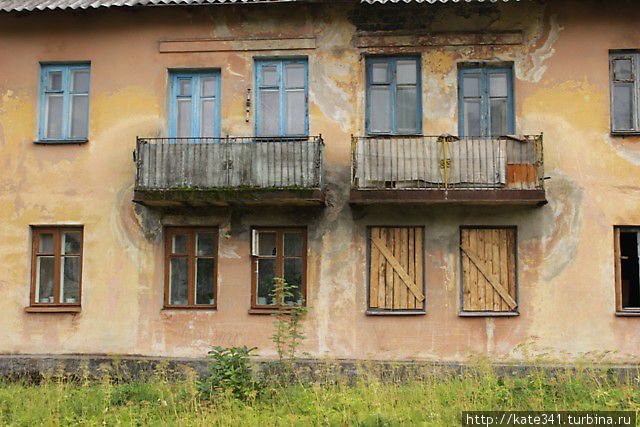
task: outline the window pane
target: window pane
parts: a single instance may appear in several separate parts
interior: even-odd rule
[[[291,135],[301,135],[306,133],[306,126],[305,122],[306,114],[305,92],[301,90],[297,91],[286,91],[286,134]]]
[[[81,233],[77,232],[65,232],[62,236],[62,246],[63,254],[80,254],[80,247]]]
[[[258,242],[258,254],[261,256],[276,256],[277,252],[276,245],[277,247],[277,242],[276,233],[270,232],[260,232]]]
[[[197,233],[197,256],[215,256],[215,233]]]
[[[216,96],[216,78],[214,77],[203,77],[202,80],[202,96],[205,97],[212,97]]]
[[[196,259],[196,304],[206,304],[211,305],[215,303],[214,298],[214,289],[215,283],[214,269],[215,263],[214,259],[204,258]]]
[[[72,71],[72,81],[71,86],[74,93],[89,93],[89,70],[78,70],[76,71]]]
[[[205,137],[215,137],[215,114],[216,102],[215,98],[213,99],[201,99],[201,115],[200,132],[200,136]]]
[[[507,99],[490,99],[491,136],[501,136],[509,134],[508,128],[507,105]]]
[[[633,123],[633,84],[616,84],[614,87],[614,126],[616,130],[629,130],[634,128]]]
[[[54,303],[54,270],[55,260],[53,256],[42,256],[37,257],[36,276],[36,284],[38,291],[36,297],[36,302],[45,303]]]
[[[180,305],[184,305],[188,304],[188,262],[187,258],[171,258],[170,263],[170,304]]]
[[[289,64],[285,66],[285,72],[286,88],[305,88],[305,64]]]
[[[179,234],[180,235],[174,235],[172,241],[172,253],[177,254],[186,254],[187,252],[187,237],[188,236]]]
[[[61,91],[62,89],[62,72],[60,71],[52,71],[48,73],[48,77],[47,90],[52,91]]]
[[[277,86],[278,84],[277,68],[274,64],[274,66],[262,66],[262,86]]]
[[[191,96],[191,79],[179,79],[179,95],[182,96]]]
[[[489,88],[491,97],[508,97],[507,82],[507,74],[498,74],[492,73],[489,77]]]
[[[389,81],[388,63],[373,63],[371,68],[372,70],[372,83],[388,83]]]
[[[301,233],[284,233],[284,256],[303,256],[303,243],[304,235]]]
[[[178,99],[177,102],[178,113],[177,122],[177,137],[191,137],[192,110],[191,106],[192,106],[190,99]]]
[[[482,136],[481,127],[481,105],[480,101],[473,101],[465,100],[464,103],[464,120],[465,136]]]
[[[629,80],[633,79],[632,68],[632,59],[618,59],[613,61],[614,65],[614,78],[617,80]]]
[[[480,97],[481,90],[480,87],[480,75],[463,75],[463,97]]]
[[[372,87],[370,91],[370,130],[374,132],[391,132],[391,106],[390,91],[388,87]]]
[[[280,121],[279,104],[279,92],[270,90],[260,90],[259,109],[260,124],[259,127],[260,134],[264,136],[274,136],[278,135],[280,131],[279,126]]]
[[[61,303],[75,303],[79,302],[80,278],[80,257],[76,256],[71,257],[63,257],[63,261],[61,265],[61,283],[62,287],[61,292]]]
[[[259,305],[269,305],[273,304],[273,300],[272,293],[275,286],[274,280],[276,269],[276,260],[272,259],[257,259],[258,266],[257,281],[256,304]]]
[[[418,106],[417,89],[414,87],[404,87],[402,88],[397,88],[397,127],[399,131],[407,132],[410,131],[417,131],[418,127],[417,118],[417,104]]]
[[[417,84],[417,65],[415,60],[398,60],[396,64],[397,84]]]
[[[40,253],[51,254],[53,253],[53,234],[47,233],[45,234],[40,234],[39,237],[39,247],[38,252]]]
[[[89,99],[88,95],[73,95],[71,99],[71,132],[70,136],[74,138],[82,138],[87,136],[88,132],[88,117]]]
[[[50,94],[46,96],[46,138],[62,138],[62,127],[63,105],[63,95],[56,95]]]
[[[302,278],[303,266],[302,264],[303,260],[299,258],[295,258],[291,259],[284,259],[284,279],[292,288],[291,292],[294,294],[293,298],[288,299],[289,302],[293,302],[302,303]]]

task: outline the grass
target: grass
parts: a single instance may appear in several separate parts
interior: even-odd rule
[[[39,425],[167,425],[203,426],[346,425],[376,426],[397,425],[430,425],[443,426],[460,425],[460,412],[468,410],[640,410],[640,390],[639,377],[623,383],[605,372],[579,370],[550,376],[548,370],[535,370],[523,377],[502,377],[489,365],[479,365],[461,375],[437,375],[427,374],[405,381],[381,381],[375,372],[366,372],[353,381],[343,380],[287,385],[266,385],[262,393],[250,401],[242,402],[223,394],[212,401],[203,400],[198,393],[194,374],[188,375],[186,379],[171,381],[162,372],[145,382],[119,383],[107,374],[99,380],[77,379],[72,381],[60,376],[50,376],[35,384],[24,381],[0,382],[0,425],[24,426]]]

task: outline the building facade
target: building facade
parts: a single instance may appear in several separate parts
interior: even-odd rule
[[[638,255],[640,224],[640,116],[639,112],[640,6],[631,0],[617,2],[615,7],[604,1],[405,2],[345,1],[234,2],[212,1],[170,2],[88,2],[0,0],[0,71],[1,221],[0,226],[1,352],[12,354],[115,354],[184,357],[203,356],[211,345],[257,345],[261,356],[273,357],[274,279],[283,277],[293,288],[288,300],[309,306],[303,351],[315,357],[367,359],[422,359],[460,361],[478,353],[496,359],[519,359],[542,352],[570,360],[605,352],[611,360],[635,361],[640,350],[640,297]]]

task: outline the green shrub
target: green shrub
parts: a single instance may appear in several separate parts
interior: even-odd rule
[[[208,353],[209,362],[208,373],[201,379],[197,381],[198,389],[205,399],[212,399],[214,396],[222,394],[229,395],[244,401],[252,399],[256,397],[259,390],[258,383],[254,378],[250,363],[251,354],[256,348],[248,348],[248,346],[223,348],[219,346],[215,346]]]

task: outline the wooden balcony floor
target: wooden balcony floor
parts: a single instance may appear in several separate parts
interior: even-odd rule
[[[350,205],[403,204],[425,205],[448,204],[477,205],[527,205],[540,206],[547,203],[545,190],[475,190],[453,189],[446,190],[430,189],[399,189],[363,190],[352,189],[350,193]]]

